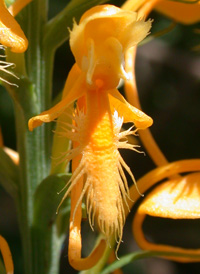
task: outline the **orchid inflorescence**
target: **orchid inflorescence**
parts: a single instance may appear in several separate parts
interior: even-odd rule
[[[156,252],[161,257],[183,262],[200,261],[200,249],[187,249],[165,245],[161,245],[148,242],[143,232],[142,225],[146,215],[178,219],[194,219],[200,217],[199,205],[200,159],[185,160],[169,163],[157,145],[148,128],[152,125],[153,120],[141,110],[135,76],[135,61],[137,45],[150,33],[152,20],[146,18],[153,9],[183,24],[192,24],[198,22],[200,18],[200,6],[198,0],[194,3],[183,3],[164,0],[127,0],[121,8],[108,4],[95,6],[87,10],[82,16],[78,22],[74,19],[72,27],[69,31],[69,43],[75,62],[67,77],[60,102],[47,110],[32,107],[30,102],[30,112],[22,117],[32,132],[27,132],[28,139],[37,137],[37,127],[56,120],[56,127],[54,132],[50,178],[58,174],[65,174],[71,165],[72,174],[58,194],[65,192],[57,207],[57,219],[61,215],[60,211],[70,196],[71,207],[69,221],[69,233],[68,258],[71,266],[78,270],[84,270],[97,267],[102,258],[107,258],[113,248],[116,256],[122,239],[125,220],[132,207],[139,198],[154,185],[160,183],[142,202],[136,212],[133,222],[133,234],[140,247],[145,250]],[[25,52],[28,46],[28,40],[14,17],[31,1],[16,0],[8,9],[3,0],[0,3],[0,48],[19,54]],[[146,150],[157,167],[145,175],[136,182],[135,178],[131,170],[122,157],[119,150],[126,149],[136,152],[142,152],[137,144],[128,143],[128,137],[138,134]],[[88,220],[92,230],[99,230],[101,235],[92,252],[83,259],[81,254],[82,246],[81,232],[82,204],[85,204]],[[0,237],[0,246],[7,273],[13,273],[13,265],[9,248],[4,238]],[[1,146],[16,166],[23,166],[23,157],[19,153],[20,159],[14,151],[5,148],[1,139]],[[30,224],[37,228],[36,212],[41,210],[37,205],[34,207],[39,190],[35,186],[31,188],[34,196],[33,207],[34,212],[30,220]],[[14,100],[20,101],[20,97],[15,90],[14,84],[0,74],[0,80],[5,84]],[[3,60],[0,64],[0,72],[17,77],[13,72],[6,70],[14,64]],[[31,84],[29,91],[34,103],[39,100],[33,90],[35,86]],[[29,67],[33,72],[31,81],[36,75],[42,82],[43,74]],[[123,80],[126,99],[118,90],[119,83]],[[48,239],[42,234],[44,243],[41,248],[43,253]],[[132,123],[131,127],[123,131],[123,123]],[[130,177],[133,184],[130,188],[126,177]],[[50,21],[42,30],[49,31]],[[39,135],[44,137],[43,127],[41,127]],[[20,114],[27,109],[23,105],[20,109]],[[27,71],[21,79],[26,79],[27,85]],[[32,230],[32,239],[38,238]],[[41,44],[45,45],[47,34]],[[35,47],[37,53],[45,52],[45,50],[40,51]],[[37,88],[43,87],[38,81]],[[41,57],[41,67],[45,63]],[[39,223],[39,230],[44,228]],[[20,78],[18,88],[20,91]],[[180,175],[186,172],[190,174]]]

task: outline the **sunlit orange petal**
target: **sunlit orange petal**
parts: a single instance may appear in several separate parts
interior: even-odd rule
[[[60,102],[50,109],[46,111],[41,113],[41,114],[30,119],[28,123],[29,129],[31,131],[35,128],[41,125],[42,125],[42,123],[50,122],[54,120],[60,115],[62,114],[67,107],[77,99],[85,94],[84,79],[83,75],[82,77],[81,75],[77,80],[72,89],[68,92],[66,91],[66,95],[67,94]],[[68,83],[67,81],[64,90],[67,90],[68,90]],[[69,82],[71,83],[70,79]]]
[[[109,100],[112,107],[117,110],[120,116],[123,117],[124,117],[124,122],[133,122],[137,128],[144,129],[152,125],[153,121],[152,118],[145,114],[145,113],[129,104],[125,99],[119,92],[117,89],[112,89],[114,90],[109,91]]]
[[[142,204],[140,208],[140,212],[153,216],[158,217],[180,219],[187,219],[200,218],[200,173],[193,173],[195,174],[190,174],[184,177],[168,181],[160,185],[153,190],[148,196]]]

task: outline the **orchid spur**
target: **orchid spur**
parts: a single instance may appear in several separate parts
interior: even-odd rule
[[[133,174],[119,153],[118,149],[123,149],[137,150],[136,146],[127,143],[126,136],[136,133],[131,128],[120,133],[123,123],[132,122],[138,129],[144,129],[152,125],[152,119],[142,112],[128,103],[117,89],[120,79],[126,80],[128,76],[124,69],[124,55],[127,49],[136,45],[148,34],[151,26],[151,21],[138,20],[136,13],[123,10],[111,5],[101,5],[88,10],[82,17],[78,26],[75,21],[73,28],[70,32],[70,45],[76,61],[69,74],[64,88],[62,100],[54,107],[29,120],[29,129],[31,130],[45,122],[50,122],[58,117],[58,129],[60,118],[62,129],[61,136],[72,140],[74,145],[72,149],[65,152],[63,159],[67,163],[72,159],[73,175],[67,184],[68,188],[61,202],[71,193],[71,209],[69,247],[69,260],[73,267],[80,270],[91,267],[89,260],[80,258],[80,222],[81,218],[80,207],[84,195],[86,195],[86,206],[90,224],[93,229],[95,220],[108,241],[114,234],[118,243],[117,250],[122,239],[122,232],[125,219],[124,203],[128,207],[129,191],[127,180],[123,168],[127,171],[136,186]],[[69,115],[74,122],[73,126],[63,121],[64,115]],[[73,114],[69,114],[69,106],[77,100],[77,106]],[[99,255],[92,263],[93,266],[99,258]]]
[[[9,247],[5,239],[0,235],[0,250],[2,254],[3,259],[5,264],[6,272],[8,274],[13,274],[14,272],[14,268],[13,264],[12,257]]]

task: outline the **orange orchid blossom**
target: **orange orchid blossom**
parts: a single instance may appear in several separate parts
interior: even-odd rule
[[[136,151],[136,146],[127,143],[126,136],[136,133],[131,129],[121,132],[122,123],[133,122],[137,128],[144,129],[152,125],[152,119],[142,112],[128,103],[117,89],[120,79],[126,80],[128,76],[124,69],[124,55],[127,49],[137,44],[146,37],[151,27],[151,21],[137,20],[137,13],[123,10],[111,5],[104,5],[91,8],[82,17],[78,26],[75,22],[70,35],[70,45],[76,61],[70,72],[64,88],[62,100],[54,107],[29,120],[29,129],[31,130],[45,122],[49,122],[62,117],[62,123],[64,130],[61,134],[67,138],[71,139],[75,145],[71,150],[66,151],[64,159],[68,161],[73,160],[73,173],[71,179],[67,184],[68,189],[64,196],[62,202],[71,191],[71,201],[72,207],[70,229],[70,243],[75,242],[77,233],[80,233],[79,222],[80,216],[80,206],[83,196],[86,195],[86,204],[91,228],[96,218],[100,231],[105,235],[108,241],[113,234],[121,243],[123,226],[125,218],[124,203],[128,206],[129,192],[127,180],[123,169],[126,170],[136,185],[134,177],[130,169],[124,161],[118,150],[122,148]],[[71,248],[69,252],[69,259],[71,255],[70,252],[75,254],[70,263],[77,269],[89,268],[90,266],[82,263],[83,258],[79,260],[79,264],[75,263],[80,256],[80,245],[78,241],[79,252],[75,252],[78,248]],[[67,108],[78,99],[76,110],[71,117],[75,124],[73,125],[63,122],[63,115],[66,115]]]

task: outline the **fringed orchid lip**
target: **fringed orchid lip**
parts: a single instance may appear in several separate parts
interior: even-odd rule
[[[173,246],[153,243],[148,241],[143,233],[142,225],[147,215],[154,217],[168,218],[177,220],[184,219],[188,220],[191,219],[200,219],[200,172],[196,173],[193,173],[185,176],[170,180],[166,182],[162,183],[153,190],[145,199],[141,204],[138,209],[135,216],[133,223],[133,230],[135,238],[139,246],[143,249],[153,251],[164,252],[179,253],[178,257],[171,255],[169,257],[165,257],[176,261],[185,262],[200,261],[200,249],[189,249]]]
[[[20,53],[25,52],[28,46],[28,41],[25,35],[20,26],[8,10],[5,5],[4,1],[0,0],[0,43],[4,46],[9,47],[13,52]],[[21,2],[23,1],[19,1],[17,2]]]

